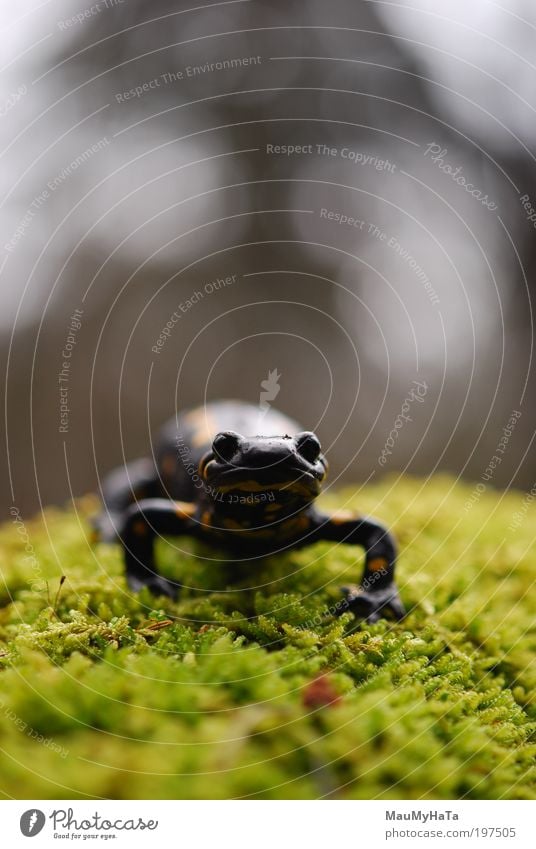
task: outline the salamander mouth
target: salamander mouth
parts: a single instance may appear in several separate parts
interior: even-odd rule
[[[294,493],[301,493],[305,495],[314,495],[319,493],[321,474],[306,469],[294,467],[282,469],[278,475],[277,468],[268,466],[262,469],[238,466],[223,468],[214,468],[215,464],[209,462],[202,471],[209,485],[222,492],[238,490],[245,492],[265,492],[272,491]]]

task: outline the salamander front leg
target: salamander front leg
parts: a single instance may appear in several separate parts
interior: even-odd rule
[[[153,498],[159,495],[159,481],[157,472],[153,461],[147,458],[142,458],[131,462],[110,472],[105,478],[102,484],[102,493],[103,505],[100,513],[90,519],[94,529],[94,540],[109,543],[118,542],[117,538],[123,523],[125,513],[131,504],[139,500]]]
[[[364,618],[371,624],[389,612],[399,621],[405,614],[405,609],[400,599],[394,580],[394,574],[396,558],[396,551],[393,538],[385,528],[373,520],[367,519],[340,517],[336,514],[332,516],[318,516],[317,538],[321,539],[360,545],[365,548],[366,554],[365,566],[361,584],[342,588],[350,610],[358,616]]]
[[[194,535],[197,525],[192,518],[194,511],[193,505],[164,499],[145,499],[131,506],[127,511],[120,536],[124,551],[127,580],[131,589],[137,591],[146,586],[156,595],[161,594],[166,595],[173,599],[177,597],[180,585],[161,576],[157,573],[154,560],[154,546],[156,537],[160,535]]]

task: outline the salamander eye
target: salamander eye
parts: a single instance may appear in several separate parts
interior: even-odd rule
[[[311,432],[305,432],[298,434],[295,438],[298,451],[304,459],[311,463],[315,462],[319,457],[321,450],[321,446],[319,441],[315,434]]]
[[[229,461],[235,454],[239,446],[241,439],[240,435],[232,431],[225,431],[217,434],[213,441],[212,448],[214,454],[224,461]]]

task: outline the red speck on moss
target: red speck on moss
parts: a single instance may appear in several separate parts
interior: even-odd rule
[[[323,674],[314,679],[311,683],[307,685],[302,694],[302,702],[306,707],[313,708],[328,706],[333,706],[341,701],[341,696],[338,694],[328,676],[329,675]]]

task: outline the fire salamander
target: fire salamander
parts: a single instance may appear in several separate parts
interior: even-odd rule
[[[394,582],[396,548],[390,533],[374,520],[343,512],[325,515],[313,505],[328,471],[318,438],[275,409],[264,410],[240,401],[218,401],[183,413],[164,426],[155,443],[154,460],[139,459],[109,474],[102,484],[103,512],[94,520],[101,541],[121,540],[129,586],[136,591],[146,586],[154,593],[176,598],[180,585],[157,574],[154,559],[154,543],[157,536],[189,535],[225,548],[233,558],[252,558],[268,556],[323,540],[362,546],[367,554],[361,585],[344,586],[345,608],[373,623],[387,612],[399,620],[406,614]]]

